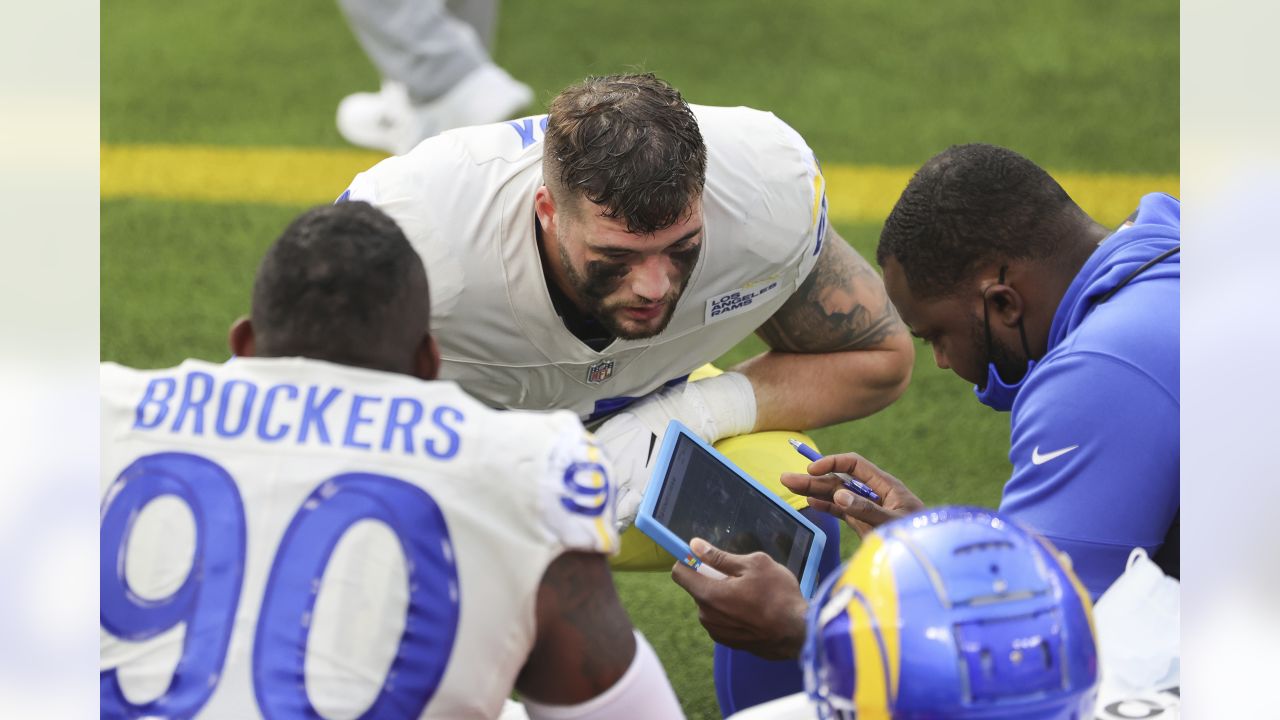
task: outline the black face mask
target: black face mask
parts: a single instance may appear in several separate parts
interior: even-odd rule
[[[1023,374],[1012,383],[1006,381],[1001,377],[997,364],[993,358],[993,340],[989,324],[986,290],[984,293],[984,314],[983,321],[986,345],[987,377],[984,386],[974,386],[975,394],[981,403],[999,411],[1009,411],[1012,406],[1023,383],[1034,367],[1036,363],[1031,357],[1022,319],[1018,319],[1018,329],[1026,364]],[[1003,284],[1007,266],[1001,266],[997,284]]]

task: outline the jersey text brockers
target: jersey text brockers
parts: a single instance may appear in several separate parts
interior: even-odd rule
[[[593,438],[572,413],[498,412],[469,397],[455,384],[296,358],[237,358],[220,365],[192,360],[168,370],[138,371],[107,363],[101,367],[101,704],[103,717],[358,717],[489,718],[498,716],[535,641],[537,592],[548,564],[567,551],[615,553],[614,490],[610,467]]]

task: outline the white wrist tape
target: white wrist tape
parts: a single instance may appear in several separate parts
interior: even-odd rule
[[[740,373],[727,372],[720,375],[664,389],[638,401],[622,412],[635,414],[653,433],[661,437],[669,421],[675,419],[686,425],[710,444],[723,438],[752,432],[756,421],[757,407],[754,390],[749,379]]]
[[[657,656],[645,638],[637,631],[633,630],[636,646],[632,662],[621,678],[602,694],[577,705],[546,705],[525,699],[524,706],[530,720],[581,720],[596,719],[624,720],[683,719],[684,715],[669,681]]]
[[[675,419],[686,425],[707,442],[750,432],[754,427],[757,409],[754,391],[749,379],[740,373],[728,372],[717,376],[660,390],[634,403],[605,421],[596,431],[596,436],[613,465],[618,492],[616,504],[616,527],[621,532],[633,522],[648,481],[654,452],[670,420]]]
[[[754,428],[757,417],[757,404],[754,390],[750,381],[745,375],[735,372],[726,372],[720,375],[686,384],[687,392],[700,394],[712,425],[703,439],[714,442],[724,438],[750,433]]]

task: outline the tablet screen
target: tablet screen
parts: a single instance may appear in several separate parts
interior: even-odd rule
[[[787,568],[800,580],[807,554],[814,538],[813,532],[799,523],[760,491],[682,433],[678,438],[667,472],[667,477],[654,509],[654,518],[686,542],[698,536],[726,551],[739,554],[762,551]]]

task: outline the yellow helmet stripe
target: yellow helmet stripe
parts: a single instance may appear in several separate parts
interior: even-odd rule
[[[1090,594],[1075,574],[1068,555],[1055,547],[1049,540],[1038,534],[1031,534],[1045,547],[1049,554],[1062,569],[1074,588],[1080,600],[1088,620],[1090,630],[1096,646],[1097,633],[1094,625],[1093,608]]]
[[[863,545],[836,586],[852,585],[856,591],[855,599],[849,603],[850,627],[857,659],[855,699],[860,719],[889,718],[889,709],[895,703],[898,690],[901,660],[898,599],[895,579],[888,561],[892,550],[878,534],[872,534],[863,540]],[[874,657],[878,662],[869,662]]]

